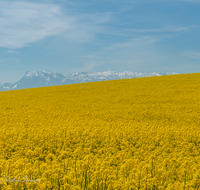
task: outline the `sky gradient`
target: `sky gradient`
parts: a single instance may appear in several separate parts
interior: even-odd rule
[[[71,1],[63,0],[33,0],[14,1],[8,0],[4,1],[0,1],[0,83],[11,82],[15,82],[21,78],[27,71],[33,70],[38,71],[43,70],[60,72],[65,75],[69,72],[95,72],[112,71],[121,72],[125,71],[138,72],[166,72],[189,73],[200,72],[200,10],[200,0],[102,0],[75,0]]]

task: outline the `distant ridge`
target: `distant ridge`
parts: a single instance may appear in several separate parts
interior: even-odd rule
[[[104,72],[72,72],[68,73],[65,77],[63,74],[56,72],[51,72],[43,70],[41,71],[27,71],[23,77],[18,81],[14,83],[5,83],[2,85],[0,85],[0,91],[16,90],[19,89],[34,88],[48,86],[53,86],[69,84],[81,83],[90,82],[100,81],[111,80],[119,79],[136,78],[142,77],[157,76],[166,75],[179,74],[174,72],[170,73],[159,72],[149,73],[142,73],[125,71],[123,72],[106,71]]]

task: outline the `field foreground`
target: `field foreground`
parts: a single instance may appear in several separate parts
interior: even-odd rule
[[[192,74],[175,75],[96,82],[11,91],[0,92],[0,189],[36,189],[41,190],[45,189],[98,190],[133,190],[138,189],[181,190],[200,189],[200,73]],[[23,176],[27,176],[26,180],[32,180],[31,182],[25,181]],[[6,182],[4,176],[8,176]]]

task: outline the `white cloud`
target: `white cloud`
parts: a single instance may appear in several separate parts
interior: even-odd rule
[[[14,50],[8,50],[7,53],[12,54],[18,54],[20,53]]]
[[[20,2],[8,3],[10,2],[0,2],[0,47],[16,48],[20,48],[28,44],[42,39],[49,36],[57,35],[67,29],[70,28],[70,24],[71,20],[65,21],[60,13],[59,7],[52,4],[47,5],[47,4],[30,3]]]
[[[108,51],[111,50],[117,49],[132,48],[147,47],[147,46],[155,44],[155,43],[160,40],[159,39],[154,37],[148,36],[142,36],[144,37],[139,37],[131,39],[130,39],[126,42],[124,42],[113,44],[107,47],[106,46],[104,50]]]
[[[95,67],[106,65],[106,62],[101,60],[87,60],[86,64],[85,62],[83,66],[76,68],[77,69],[72,71],[80,71],[85,72],[92,71],[90,70],[97,68]]]
[[[0,47],[15,48],[20,48],[50,36],[54,36],[64,34],[68,40],[73,40],[77,42],[84,42],[90,40],[94,34],[101,31],[101,24],[107,22],[111,17],[111,13],[106,13],[91,15],[85,15],[77,13],[73,13],[67,10],[66,10],[64,15],[59,6],[52,4],[47,4],[24,2],[0,2]]]
[[[127,31],[129,31],[142,33],[147,32],[153,32],[151,33],[156,32],[175,32],[186,31],[190,29],[192,27],[198,27],[196,26],[187,27],[171,26],[166,26],[164,27],[163,27],[155,29],[131,29]]]
[[[160,51],[159,46],[157,46],[157,42],[158,42],[162,39],[156,38],[158,37],[145,36],[141,36],[139,37],[130,39],[124,42],[112,44],[107,46],[108,47],[102,47],[100,48],[92,54],[88,54],[82,57],[82,61],[83,60],[85,64],[88,63],[93,63],[94,69],[100,69],[106,65],[108,69],[113,70],[119,71],[120,69],[134,71],[138,71],[153,72],[153,69],[158,68],[159,68],[159,63],[166,59],[167,56]],[[155,71],[159,71],[158,69]]]
[[[91,15],[87,14],[83,14],[79,13],[74,14],[74,19],[75,17],[73,24],[73,29],[71,30],[66,31],[66,35],[65,36],[68,40],[81,43],[84,42],[86,42],[94,38],[94,36],[98,33],[106,33],[105,30],[104,23],[105,23],[109,22],[112,18],[112,16],[113,16],[111,12],[106,12],[108,13],[96,13]]]
[[[183,56],[185,56],[195,59],[200,59],[200,52],[191,52],[187,51],[189,52],[185,52],[184,51]]]

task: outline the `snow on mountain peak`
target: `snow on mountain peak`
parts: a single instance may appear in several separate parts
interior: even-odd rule
[[[1,86],[0,87],[0,91],[19,89],[29,88],[33,88],[45,86],[52,86],[70,84],[78,83],[91,82],[99,81],[112,80],[120,79],[133,78],[144,77],[153,76],[157,76],[173,74],[179,74],[174,72],[172,73],[155,72],[153,73],[142,73],[126,71],[122,72],[109,71],[99,72],[73,72],[69,73],[65,76],[60,73],[56,72],[52,72],[43,70],[41,71],[27,71],[23,77],[18,81],[12,84],[13,83],[6,83]]]
[[[26,78],[30,78],[37,77],[43,78],[47,81],[50,81],[50,77],[57,78],[59,74],[60,73],[54,72],[52,72],[43,70],[41,71],[27,71],[25,75],[22,77]]]
[[[36,71],[27,71],[25,75],[23,76],[26,77],[35,77],[39,76],[38,72]]]

